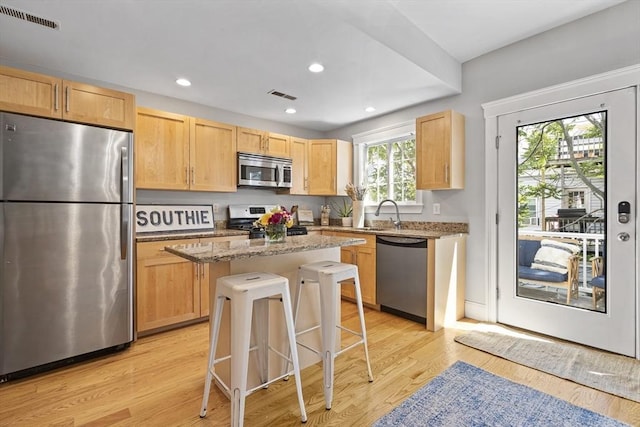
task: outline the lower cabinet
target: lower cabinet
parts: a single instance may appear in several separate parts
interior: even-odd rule
[[[197,264],[164,251],[165,246],[181,244],[192,244],[201,242],[222,241],[245,238],[243,235],[232,237],[218,237],[195,239],[167,240],[137,243],[136,310],[136,329],[138,333],[164,328],[201,318],[206,318],[209,314],[209,283],[211,279],[228,274],[229,270],[229,262],[210,264]]]
[[[375,235],[368,235],[360,233],[326,231],[322,234],[343,237],[358,238],[362,238],[366,239],[366,243],[362,245],[347,246],[341,248],[341,262],[357,265],[358,267],[363,303],[371,305],[376,305],[376,240]],[[342,296],[351,299],[355,299],[355,294],[353,286],[342,286]]]

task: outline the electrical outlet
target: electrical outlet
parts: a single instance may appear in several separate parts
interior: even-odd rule
[[[213,211],[214,215],[215,214],[219,213],[219,204],[215,203],[212,205]]]
[[[434,203],[433,206],[433,214],[436,215],[440,215],[440,204],[438,203]]]

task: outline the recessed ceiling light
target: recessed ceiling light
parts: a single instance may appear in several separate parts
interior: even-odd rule
[[[376,111],[376,109],[374,107],[370,106],[368,107],[367,108],[366,106],[365,111],[370,113]]]
[[[288,108],[284,111],[288,114],[294,114],[296,113],[296,109],[294,108]]]
[[[191,85],[191,83],[189,80],[182,78],[180,78],[176,80],[176,83],[181,86],[187,87]]]
[[[322,72],[324,70],[324,66],[319,63],[313,63],[308,67],[309,71],[316,73]]]

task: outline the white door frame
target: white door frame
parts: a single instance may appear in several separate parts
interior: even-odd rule
[[[487,260],[486,289],[486,319],[494,323],[497,319],[497,228],[496,219],[499,213],[497,193],[491,189],[497,189],[497,172],[498,168],[496,144],[498,116],[511,113],[620,89],[635,86],[640,90],[640,64],[527,93],[483,104],[485,123],[485,217],[485,236]],[[635,270],[636,314],[636,354],[640,359],[640,277],[638,273],[640,262],[636,261]],[[636,173],[636,200],[640,200],[640,173]],[[640,122],[636,120],[636,147],[640,141]],[[636,253],[640,255],[640,238],[636,236]],[[636,229],[640,229],[640,214],[634,218]],[[640,168],[640,149],[638,149],[636,163]],[[638,97],[636,111],[640,111],[640,97]]]

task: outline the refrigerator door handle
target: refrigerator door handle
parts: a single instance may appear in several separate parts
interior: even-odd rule
[[[130,212],[129,205],[125,204],[121,204],[121,237],[120,235],[121,243],[121,259],[126,261],[128,254],[127,255],[128,244],[128,239],[130,222],[129,213]]]
[[[129,172],[129,155],[127,147],[121,147],[121,203],[128,203],[130,200],[130,196],[129,191],[130,187],[129,183],[130,179]]]

